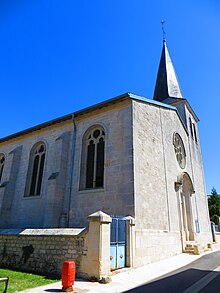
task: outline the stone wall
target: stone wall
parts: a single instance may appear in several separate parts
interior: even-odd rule
[[[0,186],[0,228],[48,228],[67,227],[68,202],[70,194],[70,171],[71,149],[73,126],[72,121],[64,121],[54,125],[50,125],[46,127],[0,143],[0,153],[5,154],[5,163]],[[34,145],[39,142],[43,142],[46,147],[45,167],[42,182],[41,194],[38,196],[25,196],[26,183],[28,176],[29,156]]]
[[[188,186],[188,193],[190,201],[190,208],[187,210],[195,241],[204,248],[211,241],[209,229],[209,220],[207,210],[207,206],[202,169],[202,162],[199,158],[199,145],[196,146],[194,141],[195,154],[193,152],[188,133],[181,122],[175,110],[161,107],[154,107],[150,104],[133,101],[133,130],[134,152],[134,179],[135,201],[135,218],[136,222],[135,237],[136,244],[135,259],[135,266],[139,266],[171,256],[180,253],[184,250],[186,242],[184,220],[181,214],[183,204],[180,200],[180,191],[175,188],[175,183],[179,177],[185,174],[191,179],[194,191],[191,194]],[[173,142],[173,137],[174,133],[178,133],[182,138],[186,154],[186,164],[184,168],[179,165],[176,157]],[[200,232],[197,233],[196,226],[197,221],[200,225]]]
[[[80,266],[82,259],[87,256],[87,246],[85,245],[87,234],[86,230],[82,229],[60,229],[60,231],[53,229],[49,230],[39,229],[26,229],[21,232],[16,230],[0,230],[0,266],[14,269],[23,270],[23,271],[44,274],[60,275],[61,273],[62,265],[64,260],[73,259],[76,264],[76,271],[80,276],[81,270],[81,266]]]
[[[109,106],[104,109],[100,109],[84,115],[75,118],[76,135],[75,140],[73,172],[73,179],[70,209],[70,227],[84,227],[86,224],[86,217],[97,210],[101,210],[109,215],[122,216],[134,216],[134,200],[133,163],[132,128],[131,101],[126,101]],[[89,189],[80,190],[80,181],[81,163],[83,144],[83,138],[86,132],[95,125],[100,125],[105,131],[105,157],[104,180],[104,184],[103,188]]]
[[[70,259],[75,261],[76,265],[76,271],[77,275],[86,278],[95,278],[98,280],[110,275],[110,229],[111,217],[100,211],[93,214],[88,217],[89,224],[89,228],[75,229],[68,228],[62,229],[4,229],[0,230],[0,267],[14,269],[23,271],[49,275],[55,275],[60,277],[62,269],[63,262]]]

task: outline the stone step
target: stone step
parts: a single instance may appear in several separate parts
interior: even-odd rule
[[[194,255],[194,247],[187,247],[189,248],[186,247],[184,252],[187,253],[193,253]]]
[[[193,250],[195,246],[186,246],[185,249],[188,250]]]
[[[192,245],[197,244],[197,242],[195,241],[186,241],[186,246],[187,244]]]
[[[195,241],[186,241],[186,246],[189,247],[194,247],[192,246],[197,245],[199,244]]]
[[[196,243],[190,244],[188,244],[187,242],[186,247],[191,248],[195,246],[196,245],[198,245]]]
[[[197,255],[200,254],[200,251],[198,243],[194,241],[187,241],[186,244],[184,252],[187,253],[193,254]]]

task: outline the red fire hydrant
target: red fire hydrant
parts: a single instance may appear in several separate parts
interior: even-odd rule
[[[74,285],[76,269],[75,266],[75,262],[72,260],[67,260],[63,262],[62,271],[62,291],[66,292],[70,292],[73,291],[73,290],[72,286]]]

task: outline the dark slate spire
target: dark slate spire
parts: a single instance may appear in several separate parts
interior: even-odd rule
[[[183,99],[183,97],[177,78],[167,47],[165,37],[163,40],[163,47],[160,62],[158,71],[156,84],[153,99],[157,101],[163,102],[164,100],[169,98],[174,99]]]

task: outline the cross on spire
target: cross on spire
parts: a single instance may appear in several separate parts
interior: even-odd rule
[[[166,36],[165,38],[166,33],[165,32],[164,25],[165,21],[163,20],[161,20],[162,27],[163,37],[163,42],[166,42]]]

